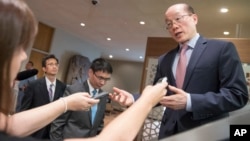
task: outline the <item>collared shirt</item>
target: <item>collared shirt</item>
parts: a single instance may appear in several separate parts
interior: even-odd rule
[[[187,61],[187,65],[188,65],[190,58],[194,48],[195,48],[196,43],[198,39],[200,36],[198,33],[189,41],[188,42],[187,44],[188,46],[186,53]],[[172,69],[172,71],[174,75],[175,78],[176,76],[176,71],[179,58],[181,49],[180,49],[182,46],[182,44],[179,44],[180,47],[178,52],[175,57]]]
[[[188,47],[186,52],[187,62],[187,66],[188,66],[190,58],[192,54],[193,50],[194,49],[197,42],[200,36],[198,33],[187,43]],[[179,49],[178,53],[176,54],[172,68],[172,71],[174,75],[175,78],[176,76],[176,71],[179,58],[180,54],[180,50],[182,49],[179,48]],[[188,111],[192,111],[192,107],[191,98],[189,93],[187,93],[187,101],[186,110]],[[182,44],[179,44],[179,46],[180,47],[182,47]]]
[[[87,81],[89,88],[89,92],[92,98],[93,94],[92,92],[94,91],[94,89],[90,82],[89,83],[89,78]],[[98,94],[99,90],[100,89],[96,89],[97,93],[95,94]]]

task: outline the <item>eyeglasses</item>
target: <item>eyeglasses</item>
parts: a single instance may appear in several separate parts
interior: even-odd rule
[[[166,29],[169,29],[173,27],[174,20],[176,23],[182,23],[184,21],[184,17],[186,16],[190,16],[193,14],[188,14],[186,15],[181,15],[177,17],[172,20],[167,20],[166,23]]]
[[[93,73],[97,79],[98,78],[100,81],[104,81],[105,82],[110,80],[112,78],[105,78],[101,76],[99,76],[94,73]]]
[[[50,66],[59,66],[59,64],[57,63],[50,63],[46,65]]]

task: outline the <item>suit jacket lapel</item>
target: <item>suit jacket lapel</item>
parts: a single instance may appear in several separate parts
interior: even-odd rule
[[[183,86],[183,89],[185,89],[190,79],[190,78],[192,75],[195,67],[203,52],[206,47],[207,40],[205,39],[201,36],[200,37],[197,42],[193,51],[191,57],[189,61],[189,63],[186,70],[186,73]]]
[[[97,105],[98,108],[97,109],[96,117],[99,117],[99,113],[101,112],[99,112],[102,107],[102,104],[101,104],[103,101],[103,99],[101,98],[99,103]],[[99,88],[98,94],[102,92],[101,88],[100,90]],[[106,100],[106,99],[105,98],[105,100]]]
[[[61,89],[62,89],[60,84],[56,78],[56,86],[54,95],[53,100],[54,102],[54,100],[59,98],[61,95],[60,93],[62,92]]]
[[[49,95],[46,83],[45,77],[43,77],[40,82],[40,88],[41,92],[40,90],[41,94],[41,95],[45,101],[46,100],[47,102],[51,102],[50,101]]]
[[[91,93],[89,89],[89,86],[87,80],[83,82],[84,92],[88,92],[90,95]],[[91,120],[91,108],[88,112],[87,110],[88,114],[88,116],[89,118],[88,117],[89,123],[89,124],[93,126]],[[85,112],[84,110],[83,112]]]
[[[171,77],[167,79],[170,79],[170,82],[174,82],[173,83],[176,87],[176,82],[172,69],[173,64],[177,53],[178,53],[179,47],[178,45],[175,49],[175,50],[172,51],[174,52],[171,52],[169,61],[171,62],[169,68],[171,69],[167,69],[170,71],[166,71],[170,74],[166,76],[171,76]]]
[[[85,82],[84,80],[83,86],[85,91],[83,92],[87,92],[90,93],[90,92],[87,80]]]
[[[163,69],[161,71],[163,75],[163,76],[160,77],[167,76],[168,76],[168,81],[175,86],[176,86],[175,78],[173,73],[172,68],[174,61],[175,57],[178,52],[179,47],[177,46],[174,50],[170,51],[162,60],[160,63],[161,66],[159,67]]]

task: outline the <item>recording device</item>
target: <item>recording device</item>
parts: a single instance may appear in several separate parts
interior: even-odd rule
[[[38,74],[38,70],[36,69],[29,69],[31,70],[27,70],[19,72],[16,77],[16,80],[20,81],[28,78]]]
[[[92,97],[92,98],[97,99],[105,96],[109,94],[108,92],[102,92],[98,94]]]
[[[156,82],[158,83],[167,82],[168,78],[167,80],[167,77],[163,77],[161,78]]]
[[[157,81],[156,85],[157,84],[160,83],[167,82],[167,80],[168,80],[166,76],[161,78]],[[168,87],[168,83],[166,87],[167,89]]]
[[[98,0],[92,0],[92,4],[94,5],[98,4]]]

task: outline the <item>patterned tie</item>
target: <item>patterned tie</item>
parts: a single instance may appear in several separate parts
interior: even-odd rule
[[[91,119],[92,125],[93,125],[95,117],[97,110],[97,104],[96,104],[92,106],[91,109]],[[92,92],[93,96],[96,96],[94,95],[98,92],[97,91],[95,88]]]
[[[183,45],[181,49],[179,60],[177,65],[176,74],[176,84],[178,88],[182,88],[185,76],[186,71],[187,61],[186,52],[188,47],[187,45]]]
[[[52,83],[51,82],[49,89],[49,95],[50,101],[53,101],[53,88],[54,84]]]

